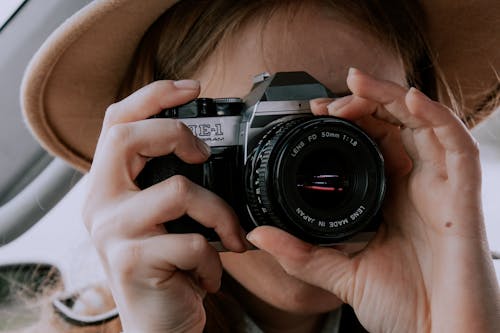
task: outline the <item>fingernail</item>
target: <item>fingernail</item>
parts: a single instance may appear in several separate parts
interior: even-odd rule
[[[349,95],[337,99],[335,100],[327,106],[328,110],[331,115],[333,115],[340,109],[349,103],[353,99],[353,95]]]
[[[354,67],[350,67],[348,71],[348,76],[356,75],[357,74],[361,74],[362,72],[362,71]]]
[[[411,87],[409,91],[409,92],[414,94],[423,99],[429,101],[433,101],[430,98],[418,89],[414,87]]]
[[[317,98],[312,100],[311,99],[310,103],[318,107],[322,107],[327,105],[333,101],[335,100],[332,98]]]
[[[210,146],[209,146],[202,140],[197,138],[196,141],[196,145],[199,150],[207,157],[211,155],[211,150]]]
[[[242,228],[241,231],[242,240],[246,250],[252,250],[257,248],[249,241],[247,237],[249,236],[247,234]]]
[[[177,80],[179,81],[174,81],[173,85],[180,89],[192,90],[196,90],[200,88],[200,82],[196,80]]]
[[[318,98],[311,100],[310,103],[311,112],[316,115],[328,115],[328,113],[327,106],[335,99],[331,98]]]
[[[253,242],[255,239],[255,238],[252,231],[248,233],[247,232],[246,238],[249,242],[253,244]]]

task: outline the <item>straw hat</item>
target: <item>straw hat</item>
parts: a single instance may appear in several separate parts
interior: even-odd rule
[[[89,169],[106,107],[112,103],[139,41],[147,29],[163,12],[176,3],[176,0],[95,0],[68,20],[51,35],[34,57],[28,67],[23,81],[22,92],[23,113],[30,129],[46,150],[62,158],[78,169],[85,172]],[[495,73],[500,69],[500,48],[498,43],[500,34],[500,1],[482,0],[423,0],[429,19],[429,35],[434,52],[454,91],[464,96],[467,108],[474,109],[482,102],[478,97],[481,93],[498,87],[498,78]]]

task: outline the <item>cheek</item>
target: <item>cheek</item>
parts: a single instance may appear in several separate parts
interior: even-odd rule
[[[287,274],[275,260],[269,255],[261,251],[249,251],[243,254],[231,253],[221,253],[221,260],[225,270],[246,289],[263,301],[275,307],[285,311],[304,314],[329,312],[337,308],[343,303],[336,296],[320,288],[310,285]]]

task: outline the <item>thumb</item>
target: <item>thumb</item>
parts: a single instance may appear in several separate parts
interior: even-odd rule
[[[267,226],[262,226],[255,229],[247,235],[247,239],[258,248],[272,255],[289,275],[293,276],[308,283],[322,288],[331,292],[341,299],[345,303],[352,304],[353,296],[353,290],[355,283],[355,265],[353,260],[343,253],[333,248],[316,246],[305,242],[278,228]]]

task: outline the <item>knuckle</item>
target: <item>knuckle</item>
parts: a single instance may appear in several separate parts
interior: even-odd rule
[[[112,104],[108,106],[105,112],[104,121],[104,123],[110,126],[119,122],[119,116],[121,108],[119,102]]]
[[[173,81],[169,80],[156,80],[158,81],[153,81],[153,82],[149,84],[149,89],[151,89],[155,91],[159,91],[163,92],[167,87],[171,86]]]
[[[478,158],[480,154],[480,145],[478,141],[474,138],[472,138],[471,147],[470,149],[472,156]]]
[[[87,197],[83,203],[83,207],[81,211],[83,221],[86,228],[92,238],[94,231],[100,223],[99,221],[101,216],[100,212],[100,208],[99,208],[95,199],[91,197]]]
[[[240,229],[240,224],[237,216],[233,209],[223,202],[221,202],[220,211],[221,216],[225,217],[216,224],[215,229],[219,236],[223,238],[235,237],[239,237]]]
[[[458,155],[470,160],[479,160],[480,156],[480,147],[479,143],[474,137],[470,136],[469,135],[469,139],[465,140],[463,147],[457,148],[454,152]]]
[[[111,126],[108,132],[107,137],[107,141],[114,146],[117,145],[126,145],[128,141],[129,142],[132,135],[132,131],[131,127],[127,124],[118,124]]]
[[[206,238],[199,234],[192,234],[191,237],[189,247],[191,252],[197,257],[201,256],[209,251],[209,246],[208,242]]]
[[[110,268],[123,280],[129,280],[131,276],[134,276],[138,269],[139,265],[143,260],[144,249],[141,242],[126,242],[126,243],[110,247],[107,256],[107,261]]]
[[[87,230],[90,231],[92,227],[94,219],[95,219],[96,211],[93,204],[92,200],[88,199],[87,198],[83,204],[82,212],[81,210],[82,219]]]
[[[289,275],[297,277],[301,276],[306,272],[310,271],[312,259],[314,258],[315,254],[318,250],[318,247],[313,247],[307,251],[296,253],[293,258],[287,260],[283,260],[282,265],[285,270]]]
[[[175,128],[176,134],[180,137],[189,136],[193,136],[192,131],[188,128],[186,124],[185,124],[180,120],[176,119],[172,119],[173,123],[173,127]]]
[[[289,261],[285,261],[281,263],[283,268],[287,274],[291,276],[296,277],[300,276],[301,272],[301,267],[298,263]]]
[[[174,193],[175,197],[180,198],[184,198],[188,196],[191,192],[192,190],[192,184],[190,180],[184,176],[180,175],[174,175],[169,179],[169,183]]]
[[[99,214],[93,213],[92,219],[87,221],[86,224],[87,228],[90,238],[97,249],[101,248],[106,244],[110,237],[111,232],[110,224],[108,220],[102,217],[103,214]]]
[[[92,206],[89,206],[89,209],[85,209],[84,214],[84,222],[91,240],[94,245],[98,250],[104,248],[107,243],[113,238],[119,237],[124,232],[122,226],[123,218],[116,209],[92,209]]]

